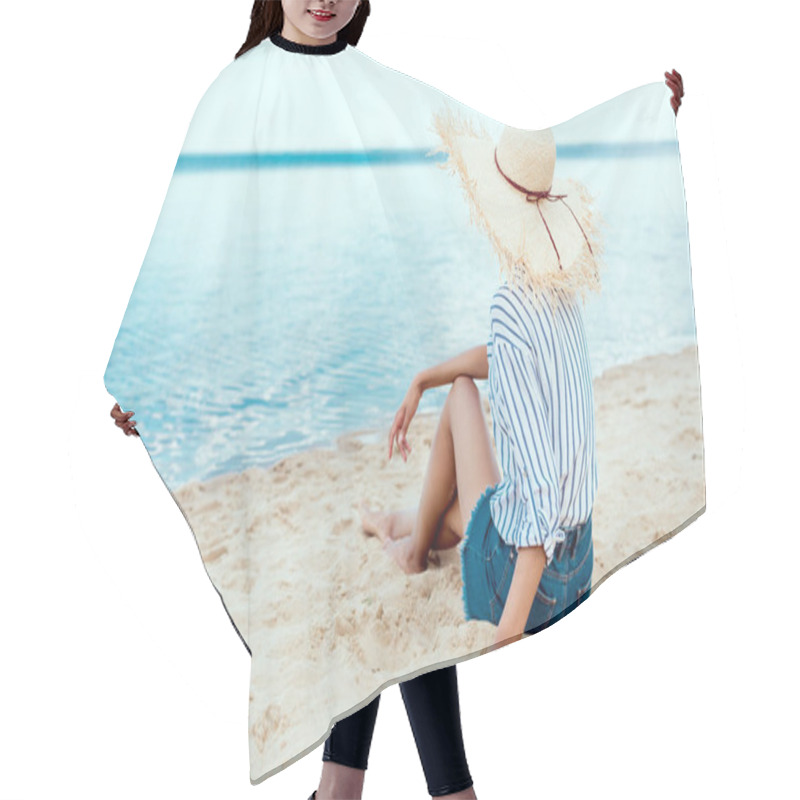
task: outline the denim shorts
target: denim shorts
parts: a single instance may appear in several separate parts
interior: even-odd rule
[[[461,548],[461,557],[464,611],[466,620],[476,619],[489,621],[497,625],[501,618],[512,579],[517,556],[517,546],[507,544],[500,536],[490,514],[490,498],[500,484],[487,487],[473,509]],[[554,623],[586,599],[590,595],[594,556],[592,536],[592,512],[583,524],[565,530],[567,538],[556,546],[552,561],[543,571],[525,628],[527,634],[533,633]]]

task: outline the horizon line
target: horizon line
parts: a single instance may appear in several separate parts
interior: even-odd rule
[[[354,151],[257,151],[237,153],[212,152],[208,153],[180,153],[174,171],[201,171],[219,169],[302,167],[311,165],[326,166],[356,166],[372,164],[403,164],[447,161],[448,153],[441,151],[427,155],[432,148],[382,148]],[[651,155],[678,154],[677,139],[652,141],[564,143],[556,146],[556,157],[564,159],[583,158],[626,158]]]

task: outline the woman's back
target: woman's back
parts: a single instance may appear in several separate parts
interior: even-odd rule
[[[597,489],[593,387],[590,359],[579,299],[567,293],[552,293],[550,302],[536,302],[522,289],[505,283],[493,295],[490,310],[491,334],[486,348],[489,359],[489,393],[494,421],[495,439],[505,481],[493,500],[493,516],[506,541],[520,542],[525,539],[524,518],[538,518],[541,537],[554,532],[555,528],[580,524],[589,516]]]

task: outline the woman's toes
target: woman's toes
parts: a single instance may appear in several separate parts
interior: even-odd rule
[[[361,526],[368,535],[373,536],[377,536],[384,544],[387,540],[392,539],[392,515],[388,514],[384,511],[374,511],[368,506],[366,501],[362,500],[359,506],[359,510],[361,514]]]
[[[363,530],[369,535],[373,535],[385,542],[388,537],[386,518],[384,512],[372,510],[366,502],[362,500],[359,506]]]

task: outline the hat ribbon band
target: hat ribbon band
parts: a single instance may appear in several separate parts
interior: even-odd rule
[[[533,191],[526,188],[515,182],[507,175],[504,172],[500,166],[497,157],[497,147],[494,148],[494,160],[498,170],[503,176],[513,187],[526,194],[526,200],[530,202],[535,202],[543,223],[546,229],[558,259],[559,269],[563,270],[563,266],[555,243],[538,201],[545,199],[551,201],[560,200],[567,208],[571,213],[582,233],[591,253],[593,253],[590,243],[583,228],[571,207],[562,199],[568,195],[564,194],[556,195],[550,193],[551,187],[544,191]]]

